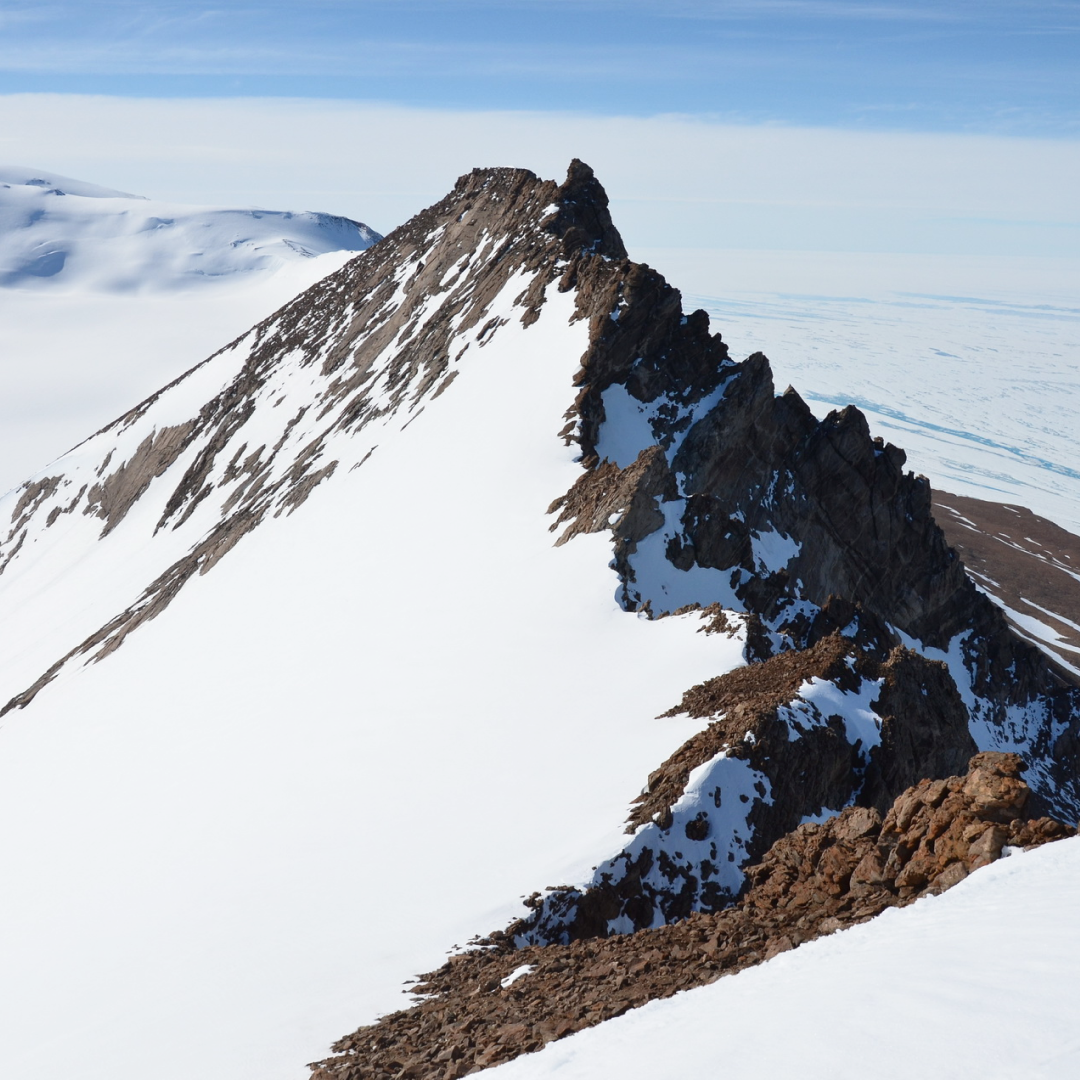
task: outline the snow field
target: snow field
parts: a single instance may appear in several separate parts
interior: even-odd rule
[[[0,167],[0,287],[115,291],[154,291],[190,287],[210,279],[258,270],[275,270],[299,257],[310,257],[344,249],[359,251],[369,247],[379,236],[362,224],[328,214],[194,206],[153,201],[46,174],[33,175],[33,170]]]
[[[0,734],[0,853],[15,888],[3,896],[0,1005],[8,1018],[0,1071],[14,1075],[78,1057],[80,1080],[145,1080],[149,1061],[156,1080],[297,1079],[337,1036],[404,1003],[402,980],[440,964],[446,949],[521,914],[518,897],[550,884],[584,880],[600,855],[619,849],[626,808],[650,771],[697,727],[697,721],[654,721],[687,687],[739,663],[741,642],[699,633],[693,616],[648,623],[618,610],[607,539],[588,535],[555,549],[544,510],[579,475],[570,450],[556,437],[587,328],[568,323],[573,297],[553,293],[526,334],[516,318],[463,358],[460,377],[413,422],[354,471],[340,470],[293,515],[269,520],[102,664],[64,674],[24,712],[10,713]]]

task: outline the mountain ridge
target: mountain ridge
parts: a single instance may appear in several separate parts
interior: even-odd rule
[[[538,894],[510,937],[525,949],[614,937],[727,910],[746,894],[750,867],[807,820],[884,810],[914,784],[953,777],[974,753],[1019,753],[1030,779],[1024,813],[1077,817],[1077,691],[1067,672],[1010,630],[1000,610],[974,588],[932,517],[929,483],[903,471],[903,451],[872,438],[861,412],[848,408],[817,422],[793,389],[776,396],[764,355],[736,363],[702,311],[683,314],[680,295],[657,271],[628,259],[592,170],[575,160],[561,185],[520,169],[477,170],[461,178],[448,196],[106,428],[2,502],[12,526],[0,545],[0,588],[10,611],[35,613],[39,623],[10,621],[4,711],[45,708],[58,685],[112,654],[177,601],[191,611],[192,583],[268,536],[275,520],[327,501],[337,487],[360,499],[371,469],[416,445],[449,458],[470,438],[485,448],[474,469],[487,470],[507,451],[487,434],[494,417],[470,412],[471,428],[453,427],[471,365],[490,363],[491,405],[503,425],[537,406],[500,393],[518,355],[549,369],[564,411],[540,417],[563,489],[548,489],[521,529],[563,559],[582,546],[602,577],[607,549],[621,618],[660,636],[696,629],[716,657],[713,676],[685,687],[673,714],[710,722],[654,771],[631,818],[632,838],[599,855],[593,878]],[[416,574],[442,572],[467,597],[471,583],[439,565],[443,521],[426,517],[423,463],[409,488],[394,489],[395,511],[362,508],[364,528],[423,534]],[[532,566],[525,561],[508,612],[528,619]],[[437,414],[445,426],[439,447],[413,442]],[[476,548],[486,549],[466,508],[453,521]],[[488,484],[478,497],[497,509],[509,492]],[[505,477],[530,470],[524,461],[498,461]],[[730,670],[736,650],[749,666]]]

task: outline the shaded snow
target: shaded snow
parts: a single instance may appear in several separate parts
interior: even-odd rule
[[[764,574],[775,573],[785,568],[791,560],[797,556],[801,550],[801,543],[776,530],[759,532],[751,532],[750,536],[755,562],[760,572]]]

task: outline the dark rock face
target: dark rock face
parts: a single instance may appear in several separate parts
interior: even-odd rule
[[[920,783],[900,793],[883,814],[873,807],[851,807],[824,824],[804,824],[776,842],[748,872],[749,889],[736,905],[714,914],[696,913],[679,922],[634,934],[515,949],[509,933],[494,934],[422,978],[413,990],[424,1000],[343,1038],[333,1048],[335,1055],[312,1065],[312,1080],[379,1080],[392,1075],[427,1080],[459,1077],[513,1058],[653,1000],[733,974],[802,943],[864,921],[885,910],[946,889],[1001,856],[1005,846],[1029,848],[1076,833],[1049,818],[1029,819],[1030,793],[1020,776],[1022,764],[1016,755],[985,753],[973,756],[966,774]]]
[[[1036,646],[1013,631],[1001,610],[975,587],[935,520],[928,481],[904,470],[904,451],[871,437],[864,415],[851,406],[818,421],[793,389],[776,395],[768,362],[761,353],[735,365],[700,312],[684,318],[672,307],[674,298],[652,271],[613,261],[592,267],[578,305],[590,301],[593,332],[572,417],[585,471],[572,490],[552,504],[563,541],[582,531],[611,531],[622,606],[656,615],[693,605],[719,604],[747,613],[747,659],[762,660],[780,651],[806,649],[822,636],[824,608],[848,605],[886,651],[902,645],[946,665],[937,698],[950,680],[955,691],[941,720],[949,748],[926,775],[944,775],[955,768],[957,701],[977,747],[1019,752],[1031,766],[1030,782],[1045,805],[1068,817],[1080,812],[1080,692],[1074,679]],[[889,780],[874,766],[879,801],[918,775],[898,773]],[[940,738],[931,719],[917,739],[928,744]],[[639,445],[626,446],[628,429],[637,431]]]
[[[731,540],[733,508],[743,512],[738,527],[745,551],[750,533],[775,530],[796,539],[801,549],[754,599],[768,618],[782,613],[783,601],[794,593],[821,606],[830,595],[845,597],[934,647],[942,647],[964,623],[957,622],[956,597],[971,590],[958,559],[950,552],[930,513],[930,490],[926,480],[903,472],[904,453],[893,446],[873,443],[863,414],[851,406],[818,422],[793,389],[776,397],[767,358],[756,353],[733,374],[722,401],[693,427],[673,461],[674,471],[684,474],[683,491],[696,505],[686,533],[700,564],[727,571],[737,566],[722,557]]]
[[[962,703],[945,666],[904,647],[866,649],[835,632],[805,650],[791,650],[693,687],[668,715],[718,716],[650,775],[645,793],[638,797],[626,831],[635,835],[624,851],[599,867],[588,888],[557,888],[539,899],[518,932],[521,943],[563,942],[642,929],[689,916],[692,911],[717,911],[731,904],[747,886],[742,866],[758,861],[773,844],[808,820],[853,805],[884,811],[902,791],[923,778],[955,775],[976,751]],[[733,831],[740,843],[726,842]]]

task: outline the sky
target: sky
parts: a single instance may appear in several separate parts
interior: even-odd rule
[[[1063,136],[1080,134],[1080,3],[1074,0],[558,0],[346,0],[182,2],[5,0],[0,6],[0,91],[52,91],[147,96],[273,96],[375,100],[422,107],[568,110],[640,116],[676,111],[737,122],[902,130],[969,131]]]
[[[182,2],[0,0],[0,162],[32,166],[175,201],[325,210],[356,217],[384,233],[443,194],[461,172],[478,165],[520,165],[557,178],[575,154],[594,165],[608,189],[630,246],[869,251],[1080,259],[1080,0],[666,0],[350,0]]]

